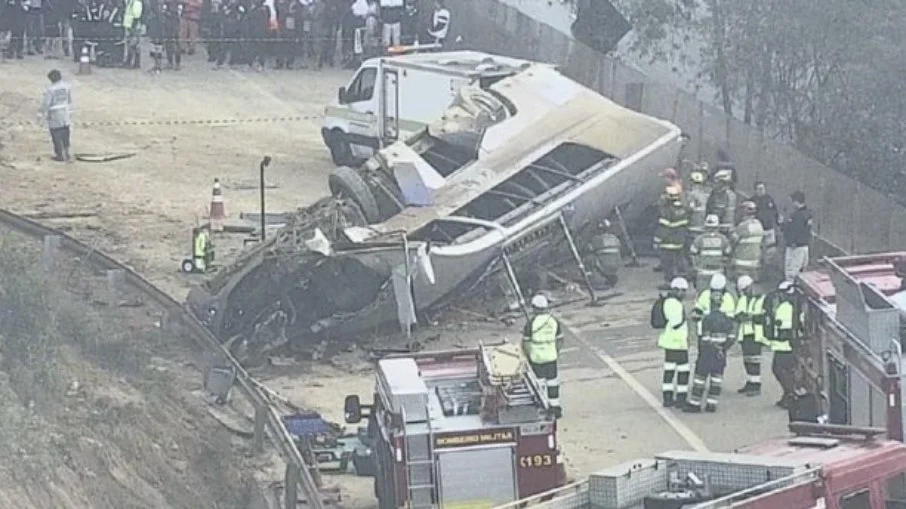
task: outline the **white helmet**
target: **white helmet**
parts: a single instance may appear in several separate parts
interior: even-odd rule
[[[754,283],[753,278],[747,275],[743,275],[738,278],[737,283],[737,289],[741,291],[749,287]]]
[[[537,294],[531,298],[531,306],[536,309],[547,309],[549,306],[549,302],[546,296],[539,294]]]
[[[670,284],[670,288],[674,290],[688,290],[689,285],[686,279],[682,277],[675,277]]]
[[[781,282],[778,287],[778,290],[785,292],[789,292],[793,290],[793,282],[788,280],[784,280],[786,281]]]
[[[710,289],[716,291],[723,291],[726,287],[726,282],[727,284],[726,277],[722,274],[718,273],[713,275],[710,281]]]
[[[713,214],[710,214],[706,216],[704,225],[707,227],[718,227],[720,223],[719,224],[719,219],[717,215]]]

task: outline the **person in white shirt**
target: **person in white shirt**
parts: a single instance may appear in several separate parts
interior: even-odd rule
[[[443,44],[448,34],[450,22],[450,11],[446,9],[442,0],[437,0],[435,3],[435,8],[432,19],[432,26],[428,33],[428,35],[432,38],[434,43]]]

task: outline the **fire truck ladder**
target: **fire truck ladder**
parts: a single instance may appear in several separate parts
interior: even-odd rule
[[[427,432],[423,434],[409,434],[404,427],[403,435],[405,447],[405,454],[407,478],[408,502],[409,509],[433,509],[437,504],[436,473],[436,464],[434,454],[434,435],[430,418],[426,421]]]
[[[549,409],[549,401],[537,378],[529,367],[524,355],[518,345],[511,343],[506,343],[494,346],[489,346],[479,342],[483,374],[492,385],[498,388],[498,392],[506,403],[506,407],[525,406],[533,406],[539,401],[545,409]]]

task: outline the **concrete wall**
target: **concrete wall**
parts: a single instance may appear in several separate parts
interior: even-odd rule
[[[816,228],[821,241],[815,254],[862,253],[905,248],[906,244],[906,209],[884,193],[871,189],[803,155],[788,145],[764,138],[757,130],[671,86],[652,82],[644,74],[572,40],[560,32],[494,0],[447,0],[453,15],[450,41],[458,35],[463,37],[462,47],[557,64],[565,74],[619,103],[651,115],[672,121],[692,137],[687,155],[691,159],[706,158],[713,161],[716,149],[726,149],[739,168],[740,189],[748,193],[755,180],[765,180],[781,208],[790,206],[788,194],[798,188],[806,193],[807,200],[817,217]]]

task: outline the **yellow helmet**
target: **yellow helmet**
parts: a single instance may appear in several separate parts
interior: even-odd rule
[[[732,180],[732,176],[729,170],[723,169],[725,170],[720,170],[715,173],[714,178],[717,181],[728,182]]]

